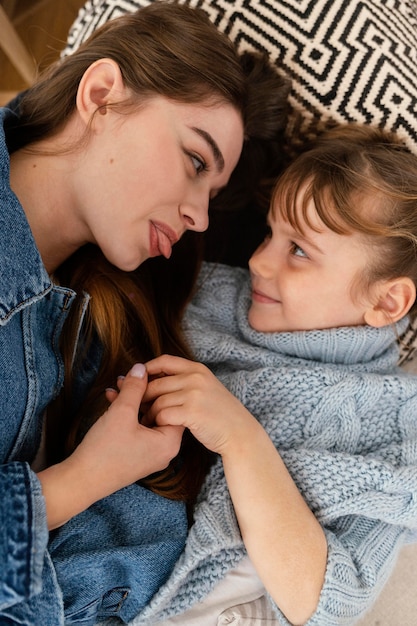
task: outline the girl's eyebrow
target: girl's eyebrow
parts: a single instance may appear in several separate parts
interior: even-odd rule
[[[312,248],[320,254],[325,254],[323,250],[314,242],[301,233],[300,231],[291,226],[291,231],[288,235],[295,235],[292,237],[298,241],[294,243],[300,242],[302,246],[306,245]],[[271,227],[270,219],[268,214],[267,219],[267,226]]]
[[[196,127],[192,127],[192,130],[204,139],[209,146],[213,154],[214,160],[216,164],[217,171],[220,173],[224,170],[224,158],[216,142],[210,134],[206,131],[200,128]]]
[[[307,238],[296,231],[297,238],[303,246],[306,245],[309,247],[313,248],[314,250],[320,254],[325,254],[321,248],[314,242],[310,239]]]

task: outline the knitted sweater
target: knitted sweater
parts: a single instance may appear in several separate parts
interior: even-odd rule
[[[392,326],[379,329],[361,327],[285,333],[260,333],[250,328],[246,319],[251,295],[247,270],[206,264],[200,276],[200,288],[188,310],[186,318],[187,333],[197,359],[206,363],[262,424],[272,439],[305,499],[324,528],[329,543],[326,575],[318,607],[306,626],[333,626],[354,624],[373,602],[392,570],[399,550],[404,543],[417,538],[417,378],[397,369],[398,350]],[[195,522],[190,531],[186,547],[169,580],[154,597],[151,603],[131,624],[136,626],[154,624],[159,620],[184,611],[207,594],[242,557],[244,550],[225,481],[222,465],[219,459],[205,481],[195,513]],[[280,623],[289,624],[278,608],[274,607]],[[404,321],[397,330],[403,331]]]

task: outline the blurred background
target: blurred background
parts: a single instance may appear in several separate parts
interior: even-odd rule
[[[69,29],[85,0],[0,0],[0,105],[5,104],[17,92],[26,88],[34,78],[38,65],[41,69],[58,58],[60,51],[64,47]]]

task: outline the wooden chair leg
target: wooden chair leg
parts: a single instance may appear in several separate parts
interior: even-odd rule
[[[35,63],[22,41],[9,18],[2,5],[0,5],[0,30],[1,34],[0,41],[0,45],[3,50],[17,70],[24,79],[28,85],[32,84],[36,75],[36,68]]]

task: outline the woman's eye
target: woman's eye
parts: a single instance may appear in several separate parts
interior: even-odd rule
[[[197,174],[199,174],[207,170],[207,166],[205,162],[202,158],[197,156],[193,154],[189,154],[193,165]]]
[[[294,242],[291,242],[291,254],[295,256],[306,258],[308,258],[308,256],[302,248]]]

